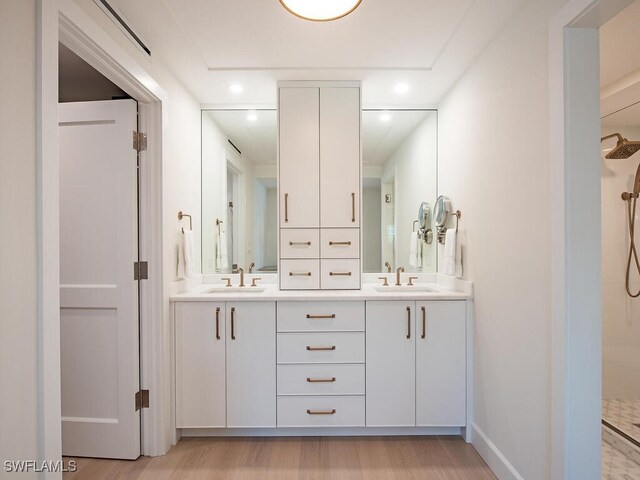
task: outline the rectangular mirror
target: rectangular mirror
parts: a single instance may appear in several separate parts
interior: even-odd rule
[[[420,229],[419,211],[424,201],[431,213],[437,196],[437,110],[368,110],[364,109],[362,116],[362,142],[364,171],[363,178],[363,272],[368,273],[385,272],[403,266],[407,272],[437,272],[437,242],[431,215],[425,215],[426,224]]]
[[[277,269],[277,211],[276,174],[277,152],[277,110],[202,110],[202,273],[227,273],[241,267],[247,272],[252,263],[254,272],[275,273]]]

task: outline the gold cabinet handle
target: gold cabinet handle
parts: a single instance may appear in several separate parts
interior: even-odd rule
[[[355,222],[355,193],[353,193],[351,194],[352,202],[352,222]]]
[[[411,308],[407,306],[406,308],[407,314],[407,333],[406,338],[409,339],[411,338]]]
[[[332,415],[336,413],[336,409],[328,410],[308,410],[310,409],[306,410],[306,411],[308,415]]]
[[[325,346],[317,347],[307,346],[306,349],[308,351],[332,351],[336,350],[336,346]]]
[[[329,272],[329,275],[332,276],[351,276],[352,274],[352,272]]]
[[[289,272],[289,276],[311,276],[311,272]]]
[[[424,339],[426,338],[426,307],[424,306],[421,307],[422,313],[422,333],[421,338]]]
[[[310,246],[313,244],[309,241],[307,242],[291,242],[290,240],[289,245],[292,246]]]
[[[216,310],[216,339],[219,340],[220,340],[220,307],[217,307]]]
[[[337,380],[336,379],[335,377],[327,378],[311,378],[307,377],[307,379],[306,379],[308,383],[333,383]]]
[[[234,340],[236,339],[235,334],[235,307],[232,307],[231,310],[231,339]]]
[[[350,241],[343,241],[337,242],[329,241],[329,246],[343,246],[341,245],[347,246],[349,246],[353,243]]]
[[[285,204],[285,222],[286,224],[289,220],[288,219],[288,193],[286,193],[284,194]]]
[[[332,319],[336,318],[336,315],[335,314],[325,315],[315,315],[307,314],[306,317],[308,319]]]

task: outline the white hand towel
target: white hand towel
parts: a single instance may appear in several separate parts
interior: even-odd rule
[[[195,276],[195,259],[193,241],[193,232],[190,230],[184,230],[182,239],[183,243],[182,248],[183,248],[184,270],[184,274],[185,278],[191,278]]]
[[[410,237],[409,256],[409,264],[414,267],[418,266],[418,237],[417,232],[412,232]]]
[[[463,254],[462,245],[464,242],[463,232],[457,232],[456,244],[455,267],[455,275],[458,279],[463,277]]]
[[[457,242],[457,232],[453,229],[447,229],[445,237],[445,241],[443,257],[443,273],[447,275],[456,276],[456,264]]]
[[[216,228],[217,229],[216,236],[216,268],[218,271],[222,271],[228,268],[227,247],[226,235],[223,229],[222,225],[217,225]]]

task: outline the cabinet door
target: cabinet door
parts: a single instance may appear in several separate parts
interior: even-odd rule
[[[279,89],[279,186],[280,228],[306,228],[319,226],[319,88],[310,88],[287,87]]]
[[[416,422],[418,426],[464,426],[466,422],[466,301],[433,301],[431,302],[417,302],[416,349]]]
[[[366,426],[415,426],[415,313],[415,302],[391,301],[366,301]]]
[[[226,405],[225,360],[225,303],[179,302],[175,304],[176,399],[176,428],[203,427],[225,427],[226,423],[225,411]]]
[[[227,304],[227,424],[228,428],[239,427],[276,427],[276,339],[275,302],[237,302]]]
[[[320,199],[321,227],[358,227],[360,223],[360,121],[361,113],[359,88],[320,88]]]

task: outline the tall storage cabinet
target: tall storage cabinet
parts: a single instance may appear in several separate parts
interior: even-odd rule
[[[360,82],[282,82],[279,87],[279,169],[280,285],[282,289],[360,289],[360,250],[361,159],[360,146],[361,114]]]

